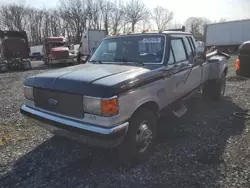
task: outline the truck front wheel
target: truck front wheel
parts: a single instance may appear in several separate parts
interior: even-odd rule
[[[128,161],[137,162],[141,162],[152,154],[155,147],[156,127],[156,118],[153,112],[146,108],[141,108],[133,115],[130,121],[128,132],[123,143],[117,148],[120,159],[125,162]]]
[[[223,97],[225,93],[226,81],[226,75],[227,74],[223,73],[220,79],[216,79],[210,80],[204,85],[202,93],[204,97],[209,98],[213,100],[218,100],[222,98],[220,97]]]

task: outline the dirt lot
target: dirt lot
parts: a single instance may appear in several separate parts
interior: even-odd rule
[[[146,162],[138,166],[120,165],[113,150],[103,150],[82,145],[66,139],[57,137],[34,125],[28,124],[19,112],[19,108],[23,101],[22,83],[27,76],[47,71],[41,62],[32,62],[33,70],[22,72],[15,72],[0,74],[0,187],[73,187],[93,188],[112,187],[194,187],[242,187],[250,187],[250,120],[237,119],[231,113],[250,109],[250,80],[237,78],[234,73],[234,67],[235,57],[230,60],[230,68],[227,80],[226,98],[217,103],[203,100],[198,97],[190,101],[188,105],[189,112],[180,120],[166,116],[159,121],[160,133],[156,153]]]

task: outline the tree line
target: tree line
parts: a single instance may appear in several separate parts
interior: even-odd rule
[[[155,7],[151,10],[140,0],[130,0],[125,3],[115,0],[111,1],[107,0],[59,0],[57,7],[52,9],[40,9],[18,4],[14,4],[2,5],[0,8],[0,30],[9,30],[26,31],[29,39],[30,45],[38,45],[42,44],[43,38],[47,36],[67,36],[70,42],[75,44],[79,43],[83,32],[88,28],[91,29],[101,29],[110,34],[118,33],[126,33],[131,31],[146,30],[151,29],[164,30],[170,27],[181,27],[181,24],[173,24],[174,14],[172,11],[160,6]],[[197,38],[202,40],[205,25],[210,22],[208,19],[192,17],[187,19],[185,23],[187,29],[193,33]]]

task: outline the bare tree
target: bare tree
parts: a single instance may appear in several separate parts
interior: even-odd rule
[[[111,22],[112,28],[112,32],[115,33],[119,32],[122,27],[122,21],[124,20],[124,16],[125,12],[124,13],[123,6],[120,4],[114,4],[113,7],[111,15]]]
[[[27,26],[26,31],[29,37],[30,43],[32,45],[37,45],[42,43],[42,35],[43,19],[45,12],[41,10],[39,10],[32,8],[27,8]]]
[[[149,18],[150,13],[145,4],[139,0],[130,0],[127,4],[125,8],[126,16],[127,21],[131,24],[131,29],[133,33],[135,29],[135,25],[139,22],[143,20],[145,20]]]
[[[26,22],[27,20],[22,18],[25,18],[27,14],[27,9],[22,5],[12,4],[10,5],[2,5],[0,9],[0,13],[1,17],[0,18],[2,25],[4,25],[6,29],[12,30],[16,30],[20,31],[25,30],[27,22]]]
[[[99,6],[101,11],[102,19],[105,31],[106,31],[107,34],[111,23],[111,15],[113,8],[113,4],[109,1],[104,0],[100,0],[99,2]]]
[[[196,38],[199,40],[203,40],[204,30],[204,29],[206,25],[207,24],[212,22],[205,18],[191,17],[187,19],[185,23],[186,29],[191,32],[194,36]]]
[[[94,29],[101,29],[101,13],[99,8],[99,4],[98,1],[88,0],[87,5],[87,9],[86,7],[87,13],[87,27]]]
[[[86,9],[87,5],[87,1],[83,0],[60,0],[59,3],[59,12],[62,19],[66,22],[67,22],[67,27],[69,27],[71,31],[67,30],[67,33],[69,36],[73,34],[75,38],[76,41],[73,42],[77,43],[81,42],[80,41],[83,30],[86,28],[87,15],[87,11]]]
[[[160,6],[157,6],[157,7],[153,9],[152,17],[157,26],[157,28],[159,31],[163,31],[165,28],[166,30],[166,28],[170,21],[172,21],[174,16],[173,12],[168,10],[169,9],[164,8]]]

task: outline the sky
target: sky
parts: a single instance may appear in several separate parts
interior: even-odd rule
[[[250,0],[140,0],[147,5],[147,7],[152,9],[158,5],[165,7],[174,12],[174,20],[179,23],[184,23],[187,18],[192,17],[205,17],[212,21],[217,21],[223,18],[227,20],[250,19]],[[57,0],[0,0],[0,4],[13,3],[23,4],[33,6],[39,8],[52,8],[57,6]],[[122,0],[125,1],[127,0]]]

